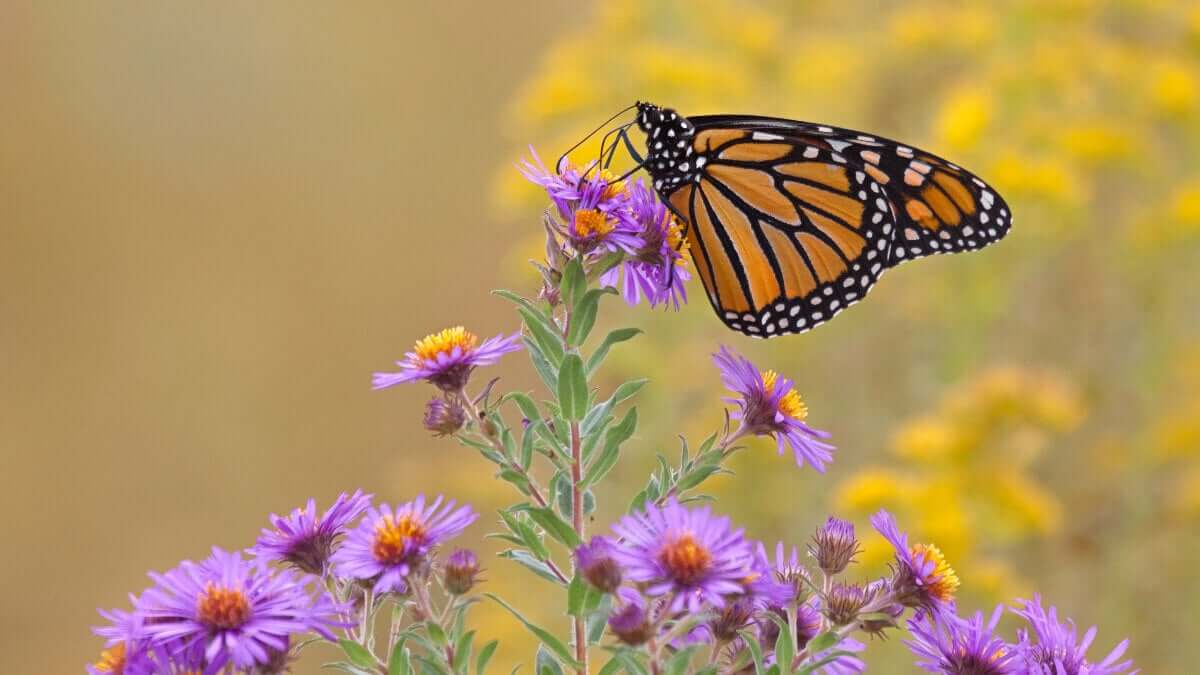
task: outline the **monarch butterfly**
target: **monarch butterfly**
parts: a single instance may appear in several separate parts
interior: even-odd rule
[[[633,121],[616,130],[629,152],[649,173],[657,194],[683,222],[695,266],[714,309],[726,326],[755,338],[808,331],[862,299],[887,269],[917,257],[979,249],[1006,236],[1012,219],[1005,201],[983,180],[943,158],[885,138],[847,129],[777,118],[738,115],[682,116],[673,110],[638,101],[636,124],[647,136],[644,158],[631,146],[627,132]]]

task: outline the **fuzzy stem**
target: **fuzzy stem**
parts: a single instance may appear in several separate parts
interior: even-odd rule
[[[570,425],[571,440],[572,474],[572,527],[581,542],[585,537],[585,529],[582,492],[582,446],[579,421],[572,421]],[[576,615],[573,619],[574,627],[576,660],[581,663],[581,667],[576,670],[581,675],[588,675],[588,660],[586,627],[584,617]]]

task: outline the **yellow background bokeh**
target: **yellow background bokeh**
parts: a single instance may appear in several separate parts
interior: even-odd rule
[[[799,470],[760,441],[732,461],[738,475],[711,481],[722,506],[756,538],[801,543],[830,511],[854,519],[867,542],[861,575],[881,573],[887,560],[878,538],[866,535],[866,516],[887,506],[918,539],[938,543],[964,580],[960,606],[970,612],[1038,590],[1083,625],[1100,624],[1100,649],[1128,636],[1143,672],[1189,672],[1200,648],[1184,639],[1200,587],[1200,151],[1200,9],[1168,0],[954,2],[616,1],[603,3],[311,4],[3,3],[0,15],[0,387],[0,505],[4,505],[0,672],[77,672],[99,652],[95,608],[119,606],[146,585],[145,571],[252,543],[267,514],[362,486],[390,503],[427,491],[470,501],[485,515],[463,538],[485,553],[489,589],[512,596],[543,624],[567,628],[550,587],[494,554],[493,512],[514,499],[475,453],[421,429],[422,387],[369,392],[369,373],[386,368],[422,335],[459,322],[483,336],[516,329],[515,314],[487,291],[501,285],[532,291],[542,200],[511,169],[530,143],[551,158],[612,112],[642,98],[690,113],[759,113],[858,128],[925,147],[983,175],[1005,195],[1016,218],[1009,238],[981,253],[924,260],[891,271],[866,301],[806,335],[756,343],[722,329],[694,283],[691,304],[676,314],[607,304],[600,328],[636,324],[648,334],[614,350],[600,387],[648,374],[638,434],[601,495],[600,528],[642,487],[656,450],[674,456],[680,432],[696,443],[721,423],[719,377],[703,363],[723,343],[797,380],[816,426],[831,430],[840,452],[825,476]],[[504,640],[496,664],[531,663],[532,643],[510,616],[484,605],[474,615],[482,637]],[[914,671],[896,640],[872,647],[871,672]],[[494,369],[505,387],[533,389],[539,385],[519,354]],[[296,670],[315,673],[326,652]]]

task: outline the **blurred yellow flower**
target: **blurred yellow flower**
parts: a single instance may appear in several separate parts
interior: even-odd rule
[[[986,91],[973,86],[952,93],[942,106],[937,119],[936,126],[938,136],[945,145],[960,149],[968,149],[974,146],[986,130],[991,120],[994,105],[991,97]]]
[[[1177,62],[1162,62],[1152,69],[1149,81],[1151,101],[1160,111],[1171,115],[1182,116],[1192,113],[1196,108],[1200,95],[1200,85],[1197,80],[1196,67]]]

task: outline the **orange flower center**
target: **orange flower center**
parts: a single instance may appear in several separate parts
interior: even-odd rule
[[[602,237],[613,231],[614,226],[605,214],[595,209],[580,209],[575,212],[574,219],[574,227],[577,237],[584,238],[594,235]]]
[[[418,358],[423,361],[436,360],[439,354],[452,353],[456,347],[464,354],[474,350],[478,342],[478,337],[467,331],[461,326],[445,329],[440,332],[429,335],[416,343],[414,351]]]
[[[669,222],[667,229],[667,236],[669,246],[680,253],[680,257],[676,261],[677,265],[687,265],[686,254],[690,245],[684,234],[684,230],[682,225],[674,215],[669,212],[665,216]]]
[[[118,674],[122,673],[126,664],[126,647],[124,642],[118,642],[111,647],[101,652],[99,660],[93,665],[96,670],[101,672]]]
[[[799,394],[794,388],[790,388],[781,398],[778,403],[778,408],[781,413],[796,420],[804,420],[807,416],[807,408]],[[778,379],[778,374],[772,370],[766,370],[761,373],[763,378],[764,386],[767,390],[772,391]]]
[[[712,561],[712,555],[707,549],[697,542],[691,534],[685,534],[670,542],[663,548],[660,554],[660,560],[667,569],[670,576],[677,582],[684,585],[691,585],[698,581],[708,569]]]
[[[600,171],[599,180],[605,182],[606,186],[601,195],[602,199],[607,200],[612,199],[625,193],[625,187],[623,183],[616,183],[618,177],[608,169]]]
[[[427,533],[422,523],[411,515],[407,514],[398,519],[385,515],[376,527],[372,552],[376,560],[382,564],[389,565],[396,565],[404,562],[411,552],[413,544],[422,542],[427,537]]]
[[[238,628],[243,625],[249,620],[251,611],[249,602],[242,591],[218,586],[210,581],[206,586],[203,594],[198,603],[197,614],[199,621],[213,627],[226,630]]]
[[[931,596],[942,601],[948,601],[952,599],[960,584],[960,580],[939,549],[931,544],[916,544],[911,547],[911,551],[918,565],[924,567],[933,562],[934,569],[925,580],[925,587]]]

